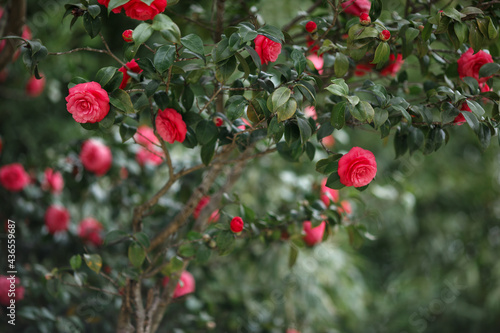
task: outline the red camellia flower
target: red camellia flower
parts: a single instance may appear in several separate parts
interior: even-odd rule
[[[341,157],[338,164],[338,174],[340,177],[340,181],[343,185],[347,186],[362,187],[369,184],[375,176],[377,171],[377,166],[375,158],[372,152],[358,147],[353,147],[349,152]]]
[[[98,3],[105,6],[107,8],[108,8],[110,0],[98,0]],[[116,14],[120,13],[123,7],[124,6],[120,6],[112,10],[113,13],[118,13]]]
[[[336,202],[338,202],[339,198],[339,191],[334,189],[332,189],[326,186],[327,178],[324,178],[321,185],[321,199],[326,206],[330,206],[329,205],[331,201]]]
[[[89,139],[83,143],[82,148],[80,155],[80,158],[85,169],[94,173],[98,176],[102,176],[110,169],[112,161],[112,157],[111,150],[105,145],[99,141],[93,139]]]
[[[381,41],[386,41],[390,39],[391,35],[389,31],[388,30],[384,30],[379,33],[379,39],[383,40]]]
[[[310,221],[304,221],[303,224],[303,231],[305,235],[303,237],[304,242],[309,246],[312,246],[322,241],[325,229],[326,223],[327,222],[323,221],[317,226],[313,228]]]
[[[453,121],[457,126],[461,126],[462,125],[466,122],[465,118],[461,112],[459,115],[457,115]],[[465,101],[462,105],[460,110],[463,111],[472,112],[467,103]]]
[[[361,64],[357,64],[355,70],[354,75],[357,76],[363,76],[367,74],[372,71],[375,66],[376,65],[363,63]]]
[[[474,54],[473,48],[469,48],[457,61],[458,67],[458,73],[460,78],[462,79],[465,77],[473,77],[481,84],[485,83],[491,77],[485,77],[479,78],[479,70],[484,64],[493,62],[492,56],[488,53],[481,50]]]
[[[21,301],[24,297],[25,288],[20,285],[21,283],[19,277],[11,278],[10,276],[6,276],[0,275],[0,304],[4,306],[9,306],[11,303],[11,299],[15,299],[16,302]],[[15,297],[13,294],[13,290],[15,290]],[[14,296],[13,298],[10,296]]]
[[[66,231],[68,228],[70,217],[69,212],[63,207],[55,205],[51,205],[46,211],[44,216],[45,224],[50,234],[54,234],[58,232]]]
[[[404,63],[404,61],[402,58],[402,54],[397,54],[397,56],[393,55],[392,53],[389,57],[388,65],[387,65],[381,70],[380,74],[384,76],[395,76],[399,71]]]
[[[122,37],[124,41],[128,43],[132,43],[133,41],[133,30],[129,29],[127,30],[126,30],[122,33]]]
[[[80,123],[93,123],[101,121],[108,113],[110,108],[109,101],[109,97],[106,91],[102,89],[99,83],[95,82],[76,84],[75,86],[69,89],[69,94],[66,98],[68,112],[72,114],[73,118]]]
[[[177,298],[187,294],[192,293],[195,291],[195,282],[194,278],[191,273],[187,271],[183,271],[181,274],[180,278],[173,295],[173,298]],[[169,281],[169,277],[165,277],[162,282],[163,287],[165,287]]]
[[[152,20],[157,14],[162,13],[165,9],[167,5],[167,0],[154,0],[150,6],[140,0],[131,0],[123,6],[125,10],[125,14],[131,18],[144,21],[147,20]]]
[[[306,31],[310,33],[313,33],[317,31],[317,24],[313,21],[308,21],[305,26]]]
[[[18,163],[11,163],[13,164],[6,165],[0,168],[0,182],[4,188],[10,191],[14,192],[21,191],[24,187],[30,183],[30,178],[28,174],[22,165]]]
[[[143,70],[140,68],[135,59],[132,59],[130,62],[126,63],[126,67],[121,67],[118,71],[122,72],[123,74],[123,78],[121,83],[119,87],[119,89],[124,89],[130,80],[131,76],[127,73],[127,69],[128,70],[134,73],[141,73]]]
[[[360,24],[366,26],[370,24],[371,23],[371,19],[369,15],[370,14],[365,13],[361,13],[359,17],[360,19]]]
[[[255,39],[255,50],[259,56],[261,60],[261,64],[265,64],[276,61],[278,57],[281,52],[282,44],[275,42],[268,38],[262,35],[258,35]]]
[[[230,228],[232,232],[237,233],[241,232],[242,231],[244,227],[244,223],[241,217],[237,216],[235,218],[234,216],[230,223]]]
[[[158,139],[154,133],[154,130],[150,127],[146,125],[141,125],[134,136],[134,140],[139,144],[146,147],[155,146],[161,145]]]
[[[60,172],[54,172],[54,170],[50,168],[46,168],[44,174],[44,180],[42,183],[42,189],[46,190],[50,190],[52,193],[57,194],[61,193],[62,190],[64,186],[64,181],[62,176]]]
[[[88,218],[83,219],[78,226],[78,234],[81,239],[85,241],[93,244],[96,246],[100,246],[102,243],[101,231],[104,229],[101,223],[95,219],[91,217],[86,217]]]
[[[220,117],[215,117],[213,120],[216,126],[219,127],[220,127],[224,124],[224,120]]]
[[[197,220],[199,216],[204,207],[210,202],[210,196],[205,196],[200,199],[200,200],[195,208],[193,213],[193,217]],[[220,217],[220,214],[218,209],[214,211],[213,211],[208,219],[209,223],[214,223],[218,221]]]
[[[349,1],[342,2],[341,5],[344,10],[345,13],[355,16],[359,16],[362,13],[367,13],[370,11],[371,3],[369,0],[347,0]]]
[[[43,77],[39,80],[32,76],[28,81],[25,87],[25,91],[28,96],[31,97],[37,97],[41,95],[44,89],[46,81],[45,77]]]
[[[155,122],[157,131],[161,138],[166,141],[172,144],[176,141],[183,142],[185,138],[187,131],[187,127],[180,114],[174,109],[170,108],[166,108],[165,110],[159,110]]]

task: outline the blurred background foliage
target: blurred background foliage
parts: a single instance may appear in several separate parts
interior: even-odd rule
[[[172,304],[163,332],[284,332],[288,326],[304,332],[496,332],[500,326],[500,225],[500,158],[496,142],[483,152],[468,126],[454,126],[449,143],[436,154],[424,155],[420,152],[395,159],[391,140],[381,140],[377,133],[362,128],[335,131],[336,144],[334,150],[344,152],[352,146],[361,146],[374,152],[378,163],[378,174],[373,184],[364,193],[344,188],[340,197],[351,200],[357,221],[363,224],[374,239],[363,243],[359,249],[352,249],[346,231],[334,229],[326,242],[311,249],[301,250],[294,268],[287,267],[291,243],[274,234],[262,235],[260,243],[240,240],[232,255],[220,257],[214,252],[208,262],[188,267],[196,279],[196,292]],[[0,156],[0,165],[20,161],[39,182],[46,166],[62,171],[66,184],[63,194],[57,198],[31,185],[22,196],[0,189],[0,220],[13,219],[17,221],[17,261],[19,276],[26,289],[25,299],[18,303],[18,322],[14,331],[1,313],[0,332],[112,332],[120,302],[119,298],[45,279],[52,268],[66,266],[71,255],[84,252],[85,245],[76,235],[76,224],[88,214],[98,218],[108,230],[124,228],[130,222],[131,208],[153,193],[157,183],[166,176],[165,167],[141,169],[134,159],[134,144],[122,144],[117,132],[99,133],[112,148],[114,161],[109,176],[99,179],[84,173],[76,161],[81,141],[97,134],[84,130],[66,111],[64,99],[69,81],[77,75],[92,80],[99,67],[115,65],[110,58],[93,53],[78,52],[70,55],[49,57],[40,67],[47,81],[45,92],[38,98],[27,98],[24,88],[29,77],[20,60],[10,66],[0,90],[0,133],[4,146]],[[242,202],[264,218],[268,211],[294,211],[299,200],[318,200],[321,176],[305,158],[293,164],[272,155],[250,163],[234,190]],[[40,38],[51,52],[64,51],[81,46],[101,47],[99,38],[89,39],[79,21],[70,32],[68,17],[61,22],[66,0],[29,0],[28,21],[35,38]],[[255,5],[263,21],[281,27],[313,1],[254,1],[244,1],[248,7]],[[71,211],[71,225],[68,233],[54,237],[43,229],[43,213],[51,203],[61,203]],[[176,196],[165,197],[147,229],[161,226],[174,214],[179,201],[196,184],[199,174],[179,184]],[[112,49],[119,53],[123,46],[121,32],[137,24],[123,15],[110,15],[103,32]],[[111,277],[127,267],[126,246],[117,245],[100,248],[104,264],[111,267]],[[181,1],[175,11],[191,17],[201,16],[210,21],[210,1]],[[173,159],[187,164],[196,157],[196,153],[174,145]],[[409,58],[404,67],[416,83],[423,80]],[[194,27],[180,17],[172,16],[186,34]],[[85,277],[93,284],[106,285],[87,268]],[[404,1],[383,2],[392,11],[404,8]],[[239,212],[228,206],[223,219]],[[128,179],[119,174],[123,166],[128,170]],[[6,254],[2,252],[0,263],[5,268]],[[288,222],[300,229],[302,220]],[[236,1],[227,1],[229,14]],[[389,85],[391,78],[382,78]]]

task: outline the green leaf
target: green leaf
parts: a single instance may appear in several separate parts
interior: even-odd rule
[[[483,39],[484,39],[477,25],[472,23],[469,27],[469,42],[475,52],[477,52],[481,50],[483,45]]]
[[[463,44],[467,37],[467,35],[468,29],[466,24],[461,22],[455,22],[453,26],[454,30],[460,44]]]
[[[290,250],[288,263],[288,267],[291,268],[294,266],[298,257],[299,252],[297,247],[292,244],[291,246],[290,244]]]
[[[154,17],[153,22],[151,26],[154,31],[160,31],[163,38],[167,41],[179,44],[181,43],[180,38],[181,40],[181,33],[179,28],[167,15],[163,14],[159,14]],[[133,36],[133,37],[135,41],[135,36]]]
[[[213,158],[215,153],[215,149],[217,140],[215,139],[201,146],[200,156],[203,164],[207,166],[208,166]]]
[[[276,111],[276,110],[284,105],[290,99],[291,93],[290,89],[287,87],[281,87],[277,89],[276,89],[271,96],[272,106],[272,111]]]
[[[481,148],[483,151],[486,150],[490,143],[492,134],[490,128],[487,124],[483,123],[481,123],[478,129],[477,134],[479,140],[481,145]]]
[[[129,237],[129,234],[124,231],[120,230],[112,230],[106,235],[104,243],[107,244],[113,243],[119,240],[121,240]]]
[[[299,128],[302,144],[305,144],[312,134],[312,130],[311,127],[306,119],[299,117],[297,117],[297,124]]]
[[[243,116],[245,111],[245,107],[248,105],[248,101],[244,96],[240,95],[234,95],[236,96],[231,96],[227,101],[225,105],[228,119],[232,121]]]
[[[71,267],[73,270],[77,270],[81,267],[82,261],[82,259],[80,255],[78,253],[77,255],[73,255],[70,259],[70,263]]]
[[[357,31],[357,32],[354,38],[356,40],[366,38],[374,38],[378,37],[379,33],[379,31],[374,27],[373,27],[367,26],[369,27],[365,27],[361,30]]]
[[[479,129],[480,124],[475,114],[472,113],[467,111],[461,111],[462,116],[463,115],[471,129],[475,132],[477,132]]]
[[[218,63],[226,59],[227,59],[235,54],[235,51],[232,51],[229,47],[229,42],[227,38],[223,37],[216,45],[213,52],[212,51],[212,55],[214,62]]]
[[[423,145],[424,141],[425,138],[423,132],[419,129],[411,126],[410,131],[408,137],[408,146],[410,154],[410,155],[417,150]]]
[[[192,243],[185,243],[180,246],[178,250],[179,255],[186,258],[195,256],[196,254],[196,249],[193,245]]]
[[[247,46],[244,46],[245,50],[248,52],[252,59],[255,65],[259,71],[261,70],[261,66],[262,66],[260,57],[259,56],[255,50],[251,47]]]
[[[193,34],[189,34],[181,38],[181,44],[196,55],[200,59],[205,61],[204,48],[203,42],[201,38],[197,35]]]
[[[330,188],[338,190],[342,189],[342,188],[346,186],[340,182],[340,177],[337,172],[338,171],[334,171],[327,179],[326,186]]]
[[[494,63],[486,63],[480,68],[479,73],[479,78],[492,76],[493,75],[497,73],[500,69],[500,64]]]
[[[422,32],[422,40],[425,41],[429,40],[430,36],[431,37],[433,26],[430,22],[426,23]]]
[[[338,52],[337,53],[335,59],[334,67],[335,75],[338,77],[342,77],[348,72],[349,68],[349,60],[347,56],[342,53]]]
[[[369,103],[365,101],[360,101],[355,107],[350,110],[351,113],[353,117],[362,122],[367,122],[369,123],[373,121],[373,118],[375,114],[374,110],[370,103]]]
[[[117,72],[119,70],[115,67],[109,66],[108,67],[104,67],[100,69],[97,73],[95,78],[98,83],[104,88]]]
[[[349,94],[349,88],[345,82],[344,79],[334,79],[333,81],[332,79],[332,84],[325,88],[327,90],[331,93],[338,96],[342,96],[344,97]]]
[[[130,1],[131,0],[110,0],[108,6],[108,15],[114,9],[121,6]]]
[[[118,89],[114,91],[109,95],[110,103],[112,105],[118,109],[126,113],[126,114],[130,114],[135,113],[135,111],[129,94],[123,90],[122,89]]]
[[[459,21],[466,16],[465,14],[461,13],[453,7],[449,6],[448,8],[444,9],[443,14],[446,16],[451,18],[456,21]]]
[[[338,168],[338,160],[344,155],[340,154],[333,154],[328,157],[329,158],[319,160],[316,164],[315,168],[317,172],[324,174],[329,174],[337,172]]]
[[[303,52],[300,51],[296,49],[294,49],[291,54],[290,57],[293,61],[294,66],[298,74],[300,75],[304,70],[306,68],[307,60],[303,53]]]
[[[96,254],[84,254],[84,260],[87,266],[92,270],[98,274],[99,274],[100,271],[102,267],[102,260],[100,255]]]
[[[150,242],[149,238],[147,234],[143,232],[139,232],[133,235],[133,236],[135,240],[145,248],[147,248],[150,246]]]
[[[133,136],[136,132],[137,128],[126,124],[124,123],[122,123],[119,130],[121,138],[122,138],[122,142],[126,142],[128,140],[133,137]]]
[[[297,107],[297,103],[295,99],[291,98],[283,105],[276,110],[278,117],[278,121],[281,122],[290,118],[295,114]]]
[[[87,9],[88,13],[92,16],[91,17],[95,19],[100,13],[101,11],[101,9],[99,5],[91,5],[87,7]]]
[[[233,233],[229,231],[221,231],[217,234],[216,238],[216,242],[219,253],[221,256],[229,254],[234,247],[235,243],[235,239]]]
[[[129,247],[128,250],[128,257],[133,266],[137,268],[140,268],[145,259],[146,255],[144,248],[137,242],[132,242]]]
[[[266,25],[257,30],[258,34],[263,35],[268,38],[276,42],[281,44],[285,39],[283,34],[281,30],[273,26],[269,25]]]
[[[390,48],[387,42],[380,42],[375,52],[374,58],[372,62],[374,64],[382,64],[386,62],[389,58],[390,52]]]
[[[174,63],[176,55],[176,50],[175,46],[171,45],[165,45],[157,49],[154,58],[154,65],[156,69],[159,73],[163,73],[169,69]]]
[[[94,123],[80,123],[81,127],[89,131],[98,130],[100,125],[99,124],[98,122]]]
[[[151,25],[147,23],[143,22],[136,27],[133,32],[133,36],[134,44],[137,45],[144,43],[150,38],[154,31]]]
[[[471,100],[466,100],[466,102],[469,107],[474,114],[478,117],[480,117],[485,114],[485,111],[480,104],[475,101]]]
[[[345,115],[346,103],[347,102],[344,101],[337,103],[334,107],[331,113],[331,117],[330,121],[332,126],[336,129],[341,129],[345,124]]]
[[[492,40],[497,38],[498,36],[498,29],[494,24],[491,18],[488,17],[489,20],[488,25],[488,39]]]
[[[306,153],[310,161],[313,161],[315,156],[316,150],[315,146],[310,142],[307,142],[305,147]]]
[[[329,123],[331,122],[324,122],[317,131],[317,139],[318,141],[332,134],[334,130],[334,127]],[[315,123],[314,126],[312,127],[315,127]]]
[[[252,24],[248,22],[243,22],[238,25],[239,33],[240,37],[241,35],[241,40],[243,43],[254,40],[257,36],[258,34],[255,30],[255,26]]]
[[[218,137],[219,132],[217,127],[212,121],[208,120],[203,120],[199,122],[198,123],[196,127],[196,137],[198,142],[202,145],[206,144],[212,141]]]
[[[405,36],[407,42],[412,42],[420,33],[420,31],[419,30],[414,28],[409,27],[406,29]]]
[[[371,5],[369,13],[370,17],[373,22],[378,19],[381,13],[383,8],[382,1],[380,0],[372,0],[371,3]]]
[[[219,82],[223,83],[229,80],[229,79],[234,72],[236,68],[237,64],[236,57],[232,56],[225,61],[217,63],[216,70],[216,78]]]
[[[364,239],[363,238],[357,229],[354,225],[350,225],[346,227],[349,236],[349,240],[351,245],[354,249],[359,249],[362,245],[364,243]]]
[[[99,17],[95,18],[93,18],[87,11],[83,16],[83,24],[86,31],[91,38],[92,38],[96,37],[99,33],[101,29],[101,21]]]
[[[376,108],[374,113],[374,117],[373,119],[376,130],[377,129],[381,126],[387,121],[388,117],[388,111],[385,109]]]

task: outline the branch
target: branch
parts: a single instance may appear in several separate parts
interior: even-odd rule
[[[92,48],[90,47],[83,47],[79,48],[76,48],[68,51],[56,52],[49,52],[48,55],[62,55],[69,54],[82,51],[88,51],[92,52],[108,54],[109,53],[105,50]]]
[[[339,9],[338,5],[337,7],[328,0],[328,2],[332,7],[334,11],[334,17],[331,24],[327,29],[322,35],[322,36],[315,40],[313,44],[310,45],[307,51],[308,52],[310,52],[313,48],[313,47],[317,45],[319,41],[324,39],[335,25],[336,24],[339,13]],[[349,5],[349,6],[353,4],[354,2]]]
[[[21,36],[22,32],[23,25],[25,24],[26,4],[26,0],[17,0],[15,1],[11,1],[11,6],[8,14],[6,26],[4,32],[4,36],[13,35],[17,36]],[[19,43],[18,41],[8,40],[5,44],[4,48],[0,54],[0,71],[2,71],[12,60],[14,54]]]
[[[136,322],[137,333],[145,333],[144,328],[145,317],[145,313],[144,306],[142,302],[141,285],[142,281],[140,277],[137,281],[132,281],[131,284],[133,300],[135,306],[135,310]]]
[[[108,45],[104,37],[100,31],[99,34],[104,45],[107,51],[107,54],[112,57],[123,66],[127,67],[125,66],[127,65],[116,56],[113,54]]]
[[[200,115],[211,103],[218,95],[222,90],[223,88],[221,84],[221,87],[212,95],[210,99],[199,112]]]

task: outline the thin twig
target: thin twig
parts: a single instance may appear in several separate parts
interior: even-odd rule
[[[126,64],[122,61],[115,55],[113,54],[108,45],[104,37],[100,31],[99,34],[104,45],[107,51],[108,55],[110,55],[112,57],[123,66],[127,67],[126,66]]]
[[[222,90],[224,88],[221,86],[211,97],[210,99],[199,112],[200,115],[204,110],[208,108],[208,107],[211,103],[218,95]]]
[[[316,2],[305,11],[305,13],[297,16],[284,26],[282,30],[286,32],[287,31],[294,25],[303,18],[310,14],[313,11],[322,4],[323,0],[317,0]]]

